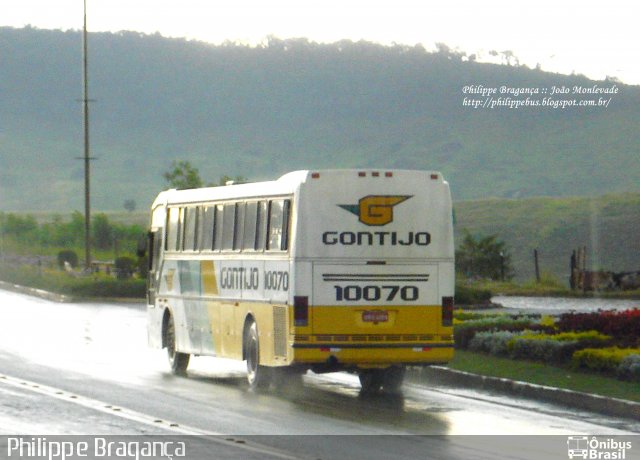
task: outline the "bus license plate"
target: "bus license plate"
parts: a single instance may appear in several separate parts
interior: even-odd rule
[[[362,322],[371,322],[375,323],[382,322],[386,322],[390,319],[387,311],[364,311],[362,314]]]

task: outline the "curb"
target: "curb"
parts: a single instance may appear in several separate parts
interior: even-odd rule
[[[562,389],[503,378],[485,376],[462,371],[455,370],[440,366],[430,366],[416,370],[412,375],[418,382],[427,380],[431,383],[442,383],[460,387],[480,389],[554,403],[575,409],[586,410],[606,415],[631,419],[640,421],[640,403],[570,390]]]

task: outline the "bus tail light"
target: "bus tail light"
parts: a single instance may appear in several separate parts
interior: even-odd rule
[[[294,296],[294,325],[297,326],[304,327],[308,326],[308,296]]]
[[[454,297],[442,297],[442,326],[452,326],[453,322]]]

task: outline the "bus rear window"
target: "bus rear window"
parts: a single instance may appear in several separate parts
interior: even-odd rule
[[[269,221],[267,246],[267,250],[272,251],[286,251],[288,248],[288,239],[290,200],[272,200],[269,204]]]

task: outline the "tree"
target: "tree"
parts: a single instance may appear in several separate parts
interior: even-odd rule
[[[163,174],[163,176],[171,188],[181,189],[198,188],[203,186],[203,182],[199,174],[198,169],[194,167],[187,161],[174,161],[172,163],[171,170]]]
[[[131,199],[128,199],[124,201],[123,206],[127,211],[132,212],[136,209],[136,204],[135,200]]]
[[[101,213],[93,217],[92,228],[93,240],[96,247],[102,250],[112,248],[114,233],[113,228],[105,214]]]
[[[456,253],[456,270],[467,277],[473,277],[488,278],[492,280],[511,279],[513,276],[511,264],[511,258],[503,241],[499,241],[497,235],[491,235],[484,237],[475,237],[465,230],[463,239]]]

